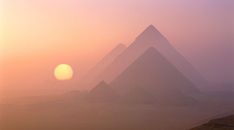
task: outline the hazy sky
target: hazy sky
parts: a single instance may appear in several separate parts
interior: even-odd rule
[[[48,82],[55,82],[53,78],[53,68],[60,63],[67,63],[72,65],[75,69],[77,79],[83,74],[106,53],[119,43],[123,43],[129,45],[140,32],[150,24],[154,24],[184,56],[200,70],[207,79],[218,81],[232,81],[231,72],[234,68],[231,61],[234,55],[231,46],[233,44],[233,24],[234,0],[2,0],[2,15],[1,26],[3,33],[0,44],[1,50],[1,75],[3,78],[0,87],[4,89],[5,93],[23,93],[27,90],[49,89],[42,87]]]

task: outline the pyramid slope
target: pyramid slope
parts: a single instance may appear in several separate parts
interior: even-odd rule
[[[115,48],[111,50],[108,54],[103,57],[101,61],[96,64],[84,77],[81,77],[81,79],[79,83],[79,87],[82,87],[88,89],[86,88],[90,88],[94,86],[100,82],[102,81],[102,79],[98,79],[98,77],[106,68],[108,66],[113,62],[115,58],[123,52],[127,47],[123,44],[118,44]]]
[[[193,100],[187,96],[191,94],[198,93],[198,91],[195,87],[192,82],[187,79],[184,75],[165,58],[157,51],[152,47],[151,47],[141,56],[132,64],[120,75],[112,82],[111,81],[111,86],[115,88],[118,93],[122,95],[126,95],[136,88],[140,88],[143,89],[151,95],[154,95],[156,100],[161,103],[165,103],[170,102],[168,103],[183,102],[189,102]]]
[[[141,55],[149,48],[152,47],[156,48],[161,54],[173,64],[187,77],[192,81],[197,84],[206,82],[205,81],[202,77],[192,65],[180,54],[173,48],[165,37],[152,25],[151,24],[148,28],[143,31],[130,46],[126,49],[117,57],[115,59],[103,72],[99,77],[100,79],[104,80],[108,83],[112,81],[119,75],[131,64]]]

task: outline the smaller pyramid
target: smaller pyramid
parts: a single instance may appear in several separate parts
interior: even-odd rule
[[[107,102],[114,101],[116,98],[117,97],[114,91],[106,82],[103,81],[101,82],[90,91],[87,97],[87,100],[93,102]]]

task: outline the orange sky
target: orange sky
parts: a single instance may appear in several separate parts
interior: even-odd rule
[[[3,33],[0,44],[1,50],[1,76],[3,77],[0,88],[5,90],[4,94],[7,95],[19,93],[23,94],[27,91],[32,91],[44,88],[45,81],[53,81],[52,72],[53,68],[58,64],[65,63],[71,64],[74,68],[78,77],[83,74],[106,53],[119,43],[130,44],[139,33],[150,24],[154,24],[169,40],[170,42],[198,68],[203,72],[206,77],[213,79],[218,79],[225,76],[228,70],[222,71],[223,75],[214,75],[212,72],[219,69],[224,65],[219,62],[225,62],[223,57],[227,57],[231,54],[224,50],[228,49],[231,42],[230,18],[233,0],[225,0],[221,1],[217,0],[200,0],[196,1],[178,0],[103,0],[99,1],[93,0],[18,0],[6,0],[2,2],[3,8],[3,16],[1,22]],[[212,59],[213,55],[223,55],[218,59]],[[211,68],[210,64],[214,64]]]

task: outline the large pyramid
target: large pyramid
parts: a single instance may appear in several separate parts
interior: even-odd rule
[[[149,48],[152,47],[156,48],[161,55],[162,55],[176,67],[180,71],[194,83],[197,85],[198,84],[204,83],[204,79],[202,77],[192,65],[180,54],[173,48],[165,37],[152,25],[151,25],[143,31],[127,49],[126,49],[117,57],[114,60],[98,77],[97,81],[104,80],[109,83],[115,79],[118,76],[131,64],[141,55]]]
[[[194,101],[190,96],[194,94],[198,93],[198,91],[191,81],[185,76],[181,72],[153,47],[151,47],[141,56],[133,63],[121,74],[112,82],[111,81],[111,86],[119,93],[121,97],[126,97],[126,99],[136,100],[146,100],[150,102],[152,101],[152,99],[159,103],[168,104],[176,104],[181,103],[186,104],[190,103]],[[137,89],[140,93],[141,98],[139,99],[138,94],[135,94]]]

